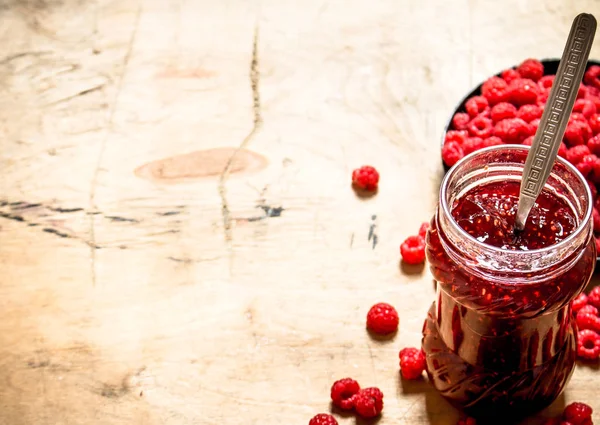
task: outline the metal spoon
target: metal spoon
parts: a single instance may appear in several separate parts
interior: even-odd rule
[[[531,147],[526,159],[520,189],[520,193],[515,221],[515,231],[523,231],[528,216],[537,198],[541,192],[551,172],[568,122],[587,63],[596,30],[597,22],[592,14],[582,13],[574,19],[558,68],[549,96]]]

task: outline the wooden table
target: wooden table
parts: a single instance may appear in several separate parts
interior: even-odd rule
[[[435,292],[427,269],[400,267],[398,245],[433,213],[442,170],[439,154],[440,133],[452,107],[467,90],[486,77],[527,57],[559,57],[573,17],[582,10],[600,15],[598,1],[361,1],[109,0],[87,1],[10,0],[0,3],[0,172],[0,425],[94,424],[237,424],[305,424],[316,413],[329,411],[329,389],[333,380],[350,375],[366,386],[377,385],[385,392],[385,410],[379,424],[454,424],[458,415],[424,381],[406,384],[399,381],[397,352],[403,346],[419,344],[421,325]],[[564,396],[541,416],[556,414],[572,399],[589,403],[600,413],[600,372],[579,366]],[[391,341],[373,341],[364,330],[366,311],[378,300],[396,304],[401,314],[400,333]],[[351,170],[363,164],[374,164],[383,175],[378,195],[360,200],[349,186]],[[599,41],[590,56],[600,60]],[[355,423],[351,416],[339,424]]]

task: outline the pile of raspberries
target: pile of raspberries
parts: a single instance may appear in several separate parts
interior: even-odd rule
[[[480,94],[466,100],[464,111],[457,112],[452,119],[451,128],[445,135],[442,151],[442,159],[449,168],[466,155],[485,147],[504,144],[516,144],[531,145],[556,75],[545,75],[543,63],[535,59],[526,59],[515,69],[507,69],[498,76],[494,76],[485,81],[481,86]],[[588,181],[594,203],[593,221],[597,247],[600,251],[600,200],[597,195],[600,187],[600,66],[591,65],[585,73],[558,154],[574,165]]]

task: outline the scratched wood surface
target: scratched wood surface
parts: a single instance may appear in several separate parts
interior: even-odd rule
[[[527,57],[559,57],[572,19],[582,10],[600,15],[599,1],[451,1],[265,0],[260,3],[238,0],[0,0],[0,425],[44,424],[306,424],[312,415],[329,410],[328,393],[332,380],[351,375],[367,386],[378,385],[386,394],[381,424],[453,424],[458,416],[424,381],[404,385],[398,378],[397,352],[402,346],[419,344],[422,321],[434,294],[429,271],[399,265],[398,243],[432,215],[442,172],[438,148],[442,126],[455,102],[478,81]],[[396,304],[401,314],[400,332],[390,341],[373,341],[364,331],[364,317],[371,304],[383,300]],[[600,372],[579,366],[564,396],[541,416],[555,414],[570,400],[588,402],[600,413]],[[359,199],[348,185],[352,168],[366,163],[375,165],[383,175],[378,195],[369,199]],[[338,417],[342,425],[354,423],[353,417]],[[600,41],[590,56],[600,60]]]

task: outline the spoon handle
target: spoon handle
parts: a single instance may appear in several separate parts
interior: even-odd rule
[[[526,159],[520,190],[518,209],[515,219],[515,230],[523,230],[529,213],[546,182],[552,169],[570,116],[587,63],[597,24],[593,15],[582,13],[574,19],[550,93],[531,147]]]

